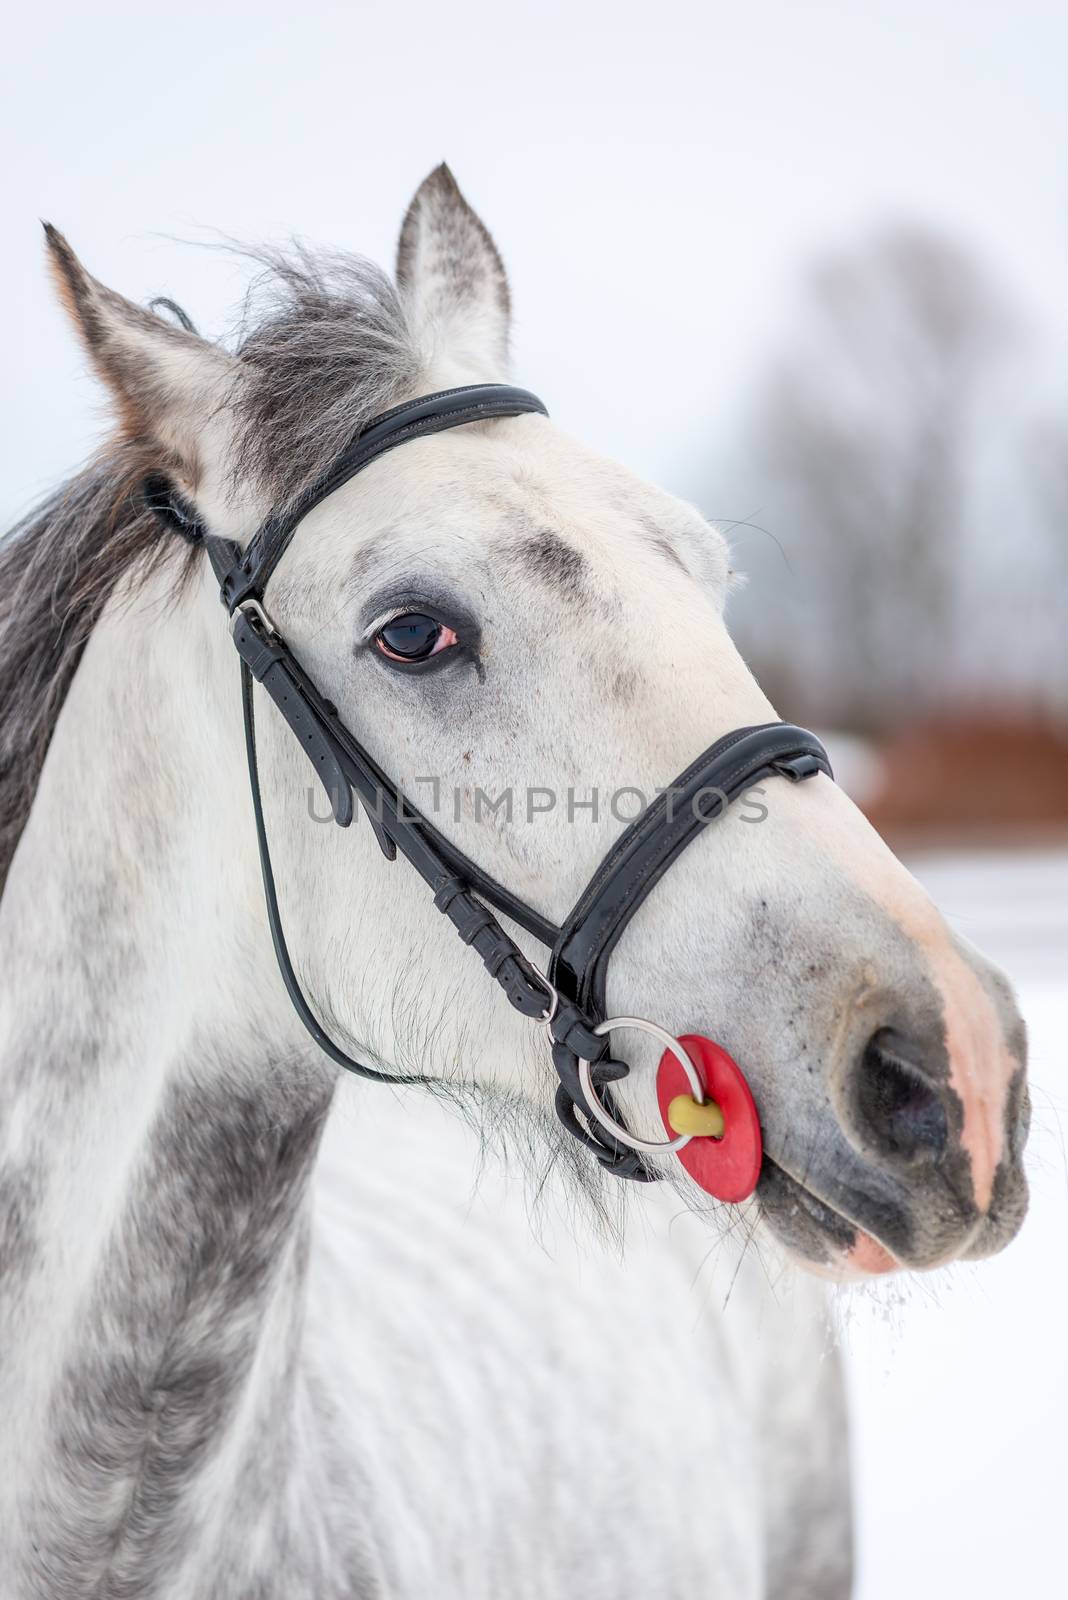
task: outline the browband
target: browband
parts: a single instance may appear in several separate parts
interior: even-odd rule
[[[378,458],[403,443],[459,425],[526,414],[549,415],[542,401],[527,390],[503,384],[462,386],[408,401],[378,416],[359,433],[340,457],[292,503],[267,518],[243,550],[229,541],[206,540],[216,573],[220,577],[221,597],[230,612],[247,598],[261,599],[272,572],[291,541],[297,526],[312,509]]]

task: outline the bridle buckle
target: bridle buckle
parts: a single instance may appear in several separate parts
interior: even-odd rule
[[[541,1016],[536,1019],[543,1027],[551,1039],[552,1035],[552,1025],[560,1006],[561,997],[557,989],[543,972],[531,961],[530,966],[538,980],[544,987],[549,1000],[549,1004]]]
[[[241,619],[251,616],[266,636],[279,637],[278,632],[259,600],[249,597],[237,603],[230,615],[229,625],[232,638]]]

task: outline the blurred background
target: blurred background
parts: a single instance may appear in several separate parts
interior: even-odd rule
[[[692,500],[728,530],[744,585],[731,601],[732,629],[783,715],[812,724],[827,737],[844,783],[926,880],[954,923],[1010,968],[1031,1023],[1035,1070],[1034,1213],[1017,1246],[990,1266],[841,1297],[857,1419],[862,1598],[969,1592],[974,1599],[1053,1578],[1068,1429],[1064,1325],[1068,1195],[1060,1120],[1068,1100],[1068,344],[1068,14],[1062,4],[896,0],[851,4],[512,4],[202,4],[170,12],[107,0],[91,9],[61,1],[9,17],[0,82],[5,230],[0,285],[7,314],[0,512],[9,523],[91,452],[102,425],[99,398],[45,282],[38,217],[56,222],[96,274],[135,298],[171,295],[211,334],[233,325],[247,278],[240,261],[209,244],[300,235],[390,261],[402,210],[422,176],[444,157],[495,235],[512,273],[516,378],[543,394],[563,426]]]

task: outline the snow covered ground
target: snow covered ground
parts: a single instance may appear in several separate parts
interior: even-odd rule
[[[1028,1164],[1032,1188],[1031,1212],[1017,1241],[995,1260],[839,1296],[851,1369],[861,1566],[856,1600],[936,1600],[1064,1593],[1068,1523],[1068,850],[925,856],[910,863],[955,927],[1006,968],[1015,982],[1030,1029],[1034,1116]]]

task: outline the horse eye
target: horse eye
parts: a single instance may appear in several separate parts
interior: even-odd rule
[[[378,650],[388,659],[404,662],[421,662],[458,643],[457,636],[453,630],[433,617],[422,613],[406,613],[391,620],[375,633],[374,642]]]

